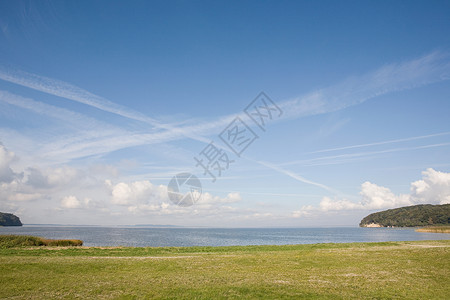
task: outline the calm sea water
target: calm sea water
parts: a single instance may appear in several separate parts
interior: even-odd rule
[[[39,236],[54,239],[78,239],[83,240],[85,246],[217,246],[244,245],[274,245],[297,244],[326,243],[367,242],[396,241],[431,240],[450,239],[450,234],[432,233],[420,233],[411,228],[282,228],[235,228],[231,229],[215,228],[147,228],[125,227],[102,227],[36,226],[26,225],[22,227],[0,227],[0,234],[18,234]]]

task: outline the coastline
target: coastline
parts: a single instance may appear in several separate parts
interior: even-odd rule
[[[20,228],[0,228],[0,234],[15,234],[37,236],[49,239],[77,239],[82,240],[84,246],[136,246],[141,247],[152,246],[156,247],[209,246],[234,246],[257,245],[283,245],[331,243],[370,242],[393,241],[431,240],[448,239],[445,234],[437,233],[423,233],[415,232],[415,228],[371,228],[351,227],[335,228],[331,227],[325,228],[192,228],[133,228],[99,227],[32,227],[25,226]]]

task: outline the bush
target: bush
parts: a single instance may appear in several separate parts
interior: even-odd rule
[[[83,246],[83,241],[71,239],[67,240],[60,240],[46,239],[38,237],[22,235],[0,235],[0,248],[24,247],[37,246]]]
[[[48,246],[82,246],[84,241],[72,239],[66,240],[59,240],[43,239],[45,245]]]

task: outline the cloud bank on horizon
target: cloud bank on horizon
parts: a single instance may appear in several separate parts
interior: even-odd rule
[[[309,218],[335,212],[356,210],[367,211],[380,210],[420,204],[450,204],[450,173],[440,172],[430,168],[422,172],[423,178],[411,183],[410,193],[396,195],[388,188],[367,181],[361,184],[360,201],[356,202],[345,199],[332,199],[328,197],[324,197],[317,206],[304,206],[299,210],[293,211],[291,215],[277,216],[271,213],[262,214],[249,211],[240,212],[232,204],[243,200],[239,192],[230,193],[224,198],[213,195],[207,192],[203,194],[201,200],[192,207],[184,208],[175,205],[169,200],[166,185],[154,185],[148,180],[129,182],[119,182],[114,184],[108,179],[102,182],[101,177],[96,177],[91,172],[89,180],[90,188],[86,184],[86,179],[88,175],[79,170],[65,166],[60,168],[42,170],[30,168],[25,172],[15,173],[9,164],[17,157],[0,144],[0,197],[4,200],[3,207],[13,211],[20,211],[20,204],[51,198],[55,211],[71,210],[80,213],[87,212],[101,214],[157,215],[177,217],[203,218],[226,214],[232,214],[235,219],[254,217],[275,218]],[[95,200],[79,193],[87,189],[93,191],[98,196]]]

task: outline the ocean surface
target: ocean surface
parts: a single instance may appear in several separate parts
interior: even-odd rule
[[[327,243],[368,242],[397,241],[432,240],[450,239],[450,234],[440,233],[416,233],[414,228],[368,228],[350,227],[328,228],[231,228],[227,229],[221,228],[170,228],[126,227],[85,227],[63,226],[40,226],[26,225],[22,227],[0,227],[0,234],[14,234],[31,235],[54,239],[79,239],[84,241],[84,246],[153,246],[157,247],[166,246],[220,246],[243,245],[275,245],[298,244]]]

